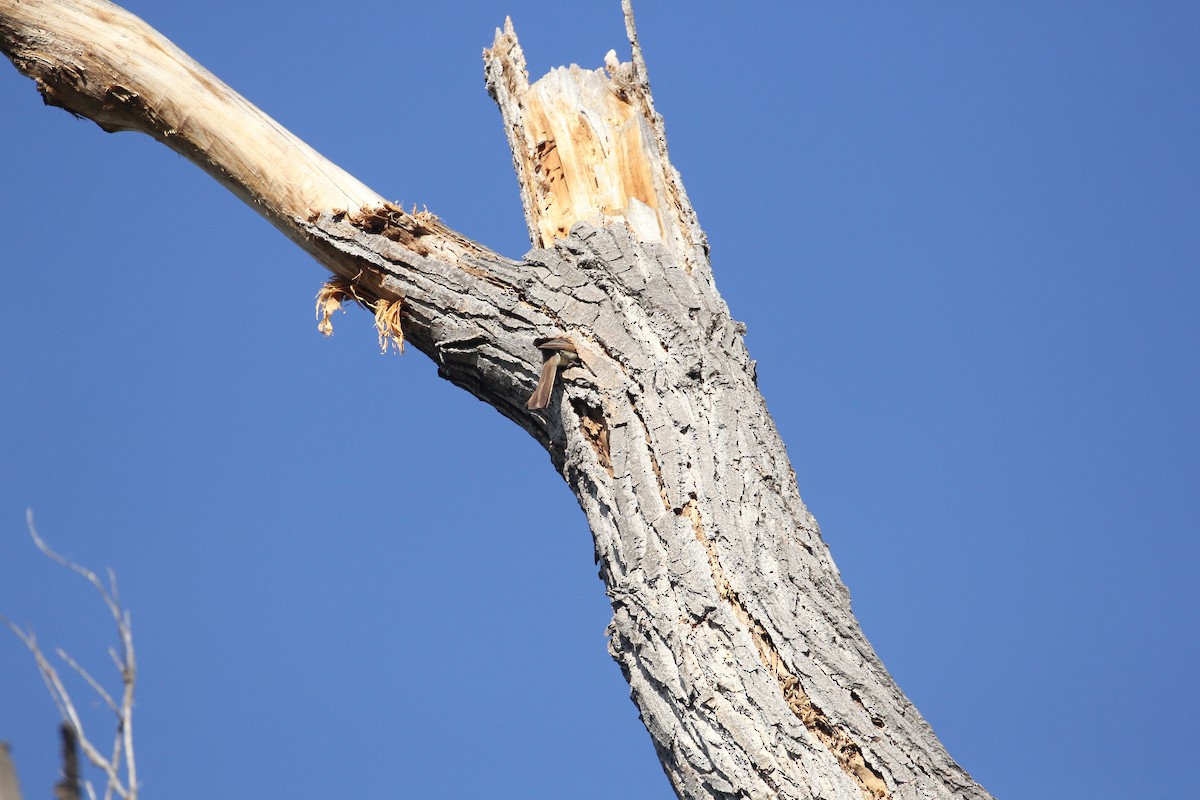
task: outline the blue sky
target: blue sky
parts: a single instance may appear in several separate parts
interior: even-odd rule
[[[1200,186],[1200,7],[1190,3],[750,4],[638,4],[638,25],[673,156],[712,244],[715,276],[759,363],[760,384],[869,638],[954,757],[995,795],[1018,798],[1173,796],[1190,785],[1199,706],[1197,625]],[[544,452],[515,426],[442,380],[420,353],[380,357],[368,316],[350,310],[327,341],[317,333],[312,304],[323,270],[196,168],[143,136],[110,134],[42,105],[29,80],[0,64],[0,266],[8,291],[0,363],[0,610],[103,673],[113,635],[89,588],[38,556],[23,532],[26,506],[51,544],[87,565],[117,569],[141,654],[136,742],[146,798],[293,796],[664,798],[672,795],[603,636],[609,614],[584,518]],[[535,77],[556,64],[599,66],[610,46],[626,56],[619,4],[516,1],[402,5],[289,2],[179,4],[147,0],[127,5],[279,121],[383,195],[426,206],[464,233],[514,257],[529,247],[499,116],[484,91],[479,52],[510,13]],[[27,797],[46,796],[55,777],[54,710],[20,644],[0,637],[0,738],[12,741]]]

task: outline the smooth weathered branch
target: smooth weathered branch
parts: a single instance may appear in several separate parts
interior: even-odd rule
[[[100,0],[0,0],[0,46],[52,103],[96,120],[107,130],[142,130],[197,162],[344,280],[326,293],[355,297],[379,313],[398,311],[405,338],[434,359],[443,375],[517,422],[545,446],[589,518],[601,573],[614,609],[609,645],[629,684],[669,779],[681,797],[881,798],[988,798],[953,761],[880,663],[851,614],[849,598],[814,520],[801,501],[787,456],[758,390],[742,333],[714,286],[704,235],[668,155],[664,127],[654,108],[628,1],[624,8],[633,57],[627,64],[611,53],[603,70],[561,69],[531,85],[510,23],[484,55],[489,89],[501,108],[535,248],[519,263],[453,232],[430,214],[406,214],[322,159],[140,22]],[[543,362],[534,341],[546,336],[566,339],[581,361],[562,370],[544,410],[526,407]],[[120,58],[96,56],[107,47]]]
[[[304,218],[312,209],[353,208],[379,205],[384,199],[300,141],[137,17],[103,0],[5,0],[0,6],[0,33],[5,51],[21,71],[35,80],[46,102],[92,120],[106,131],[135,131],[152,136],[202,168],[278,225],[288,218]]]

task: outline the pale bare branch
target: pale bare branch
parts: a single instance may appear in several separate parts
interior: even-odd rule
[[[90,761],[104,772],[111,784],[116,784],[118,793],[123,797],[127,797],[120,785],[120,777],[112,762],[105,758],[85,735],[82,721],[76,709],[69,692],[61,680],[57,671],[45,656],[32,631],[26,631],[5,617],[0,617],[5,623],[32,653],[40,673],[62,718],[73,726],[78,735],[80,745]]]
[[[0,618],[32,653],[40,673],[65,725],[69,725],[77,738],[79,746],[90,762],[105,774],[107,782],[104,797],[109,800],[115,795],[123,800],[136,800],[138,790],[136,764],[133,751],[133,730],[132,717],[136,680],[136,663],[130,614],[120,604],[115,571],[108,569],[108,586],[95,573],[51,549],[37,532],[31,508],[27,513],[28,530],[37,548],[50,559],[84,578],[96,589],[116,624],[121,649],[110,648],[109,652],[120,675],[123,689],[120,703],[83,667],[62,648],[56,649],[57,655],[77,673],[106,704],[116,717],[117,727],[110,757],[105,757],[85,733],[83,722],[69,693],[58,672],[45,656],[32,630],[25,630],[6,617]],[[90,781],[83,781],[83,787],[90,800],[95,800],[95,791]]]
[[[56,648],[56,654],[79,674],[106,703],[114,713],[120,715],[120,710],[110,695],[99,682],[94,679],[87,670],[80,665],[62,648]]]

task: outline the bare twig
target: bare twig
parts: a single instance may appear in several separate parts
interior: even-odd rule
[[[73,753],[77,743],[92,764],[104,772],[107,782],[104,797],[109,800],[115,795],[125,800],[136,800],[138,792],[136,765],[134,756],[132,716],[136,681],[136,660],[129,612],[121,607],[115,573],[108,569],[108,586],[94,572],[53,551],[38,534],[33,521],[32,510],[27,510],[27,523],[30,534],[39,550],[50,559],[81,576],[95,587],[116,623],[120,644],[119,650],[109,649],[121,679],[123,689],[119,703],[96,679],[61,648],[55,651],[105,702],[117,718],[117,729],[110,757],[105,757],[85,734],[82,720],[58,672],[43,653],[32,630],[25,630],[0,614],[0,621],[7,625],[32,653],[44,682],[64,721],[64,758],[68,745],[68,729]],[[95,793],[90,781],[84,781],[83,786],[90,800],[95,800]],[[64,771],[64,781],[58,787],[65,792],[73,777]],[[79,797],[79,777],[75,771],[73,799]]]
[[[120,715],[121,711],[117,706],[110,695],[98,681],[97,681],[62,648],[57,648],[56,653],[59,657],[74,669],[93,689],[106,703],[115,714]]]

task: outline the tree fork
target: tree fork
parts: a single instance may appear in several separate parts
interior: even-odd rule
[[[741,324],[732,319],[713,282],[707,244],[668,153],[663,125],[654,107],[628,1],[623,5],[633,58],[624,64],[610,53],[604,70],[557,69],[531,86],[511,22],[484,53],[488,88],[501,109],[535,249],[518,263],[456,233],[430,214],[408,214],[309,148],[136,17],[102,0],[0,0],[0,46],[21,72],[34,79],[46,102],[92,120],[106,131],[133,130],[148,134],[198,164],[337,275],[348,295],[377,310],[399,308],[405,338],[438,363],[439,373],[517,422],[545,446],[587,515],[613,612],[609,643],[675,790],[685,798],[989,798],[952,759],[882,666],[851,613],[849,597],[812,516],[801,501],[786,453],[758,391]],[[577,348],[580,363],[563,369],[545,411],[526,409],[543,361],[533,341],[564,336]]]

